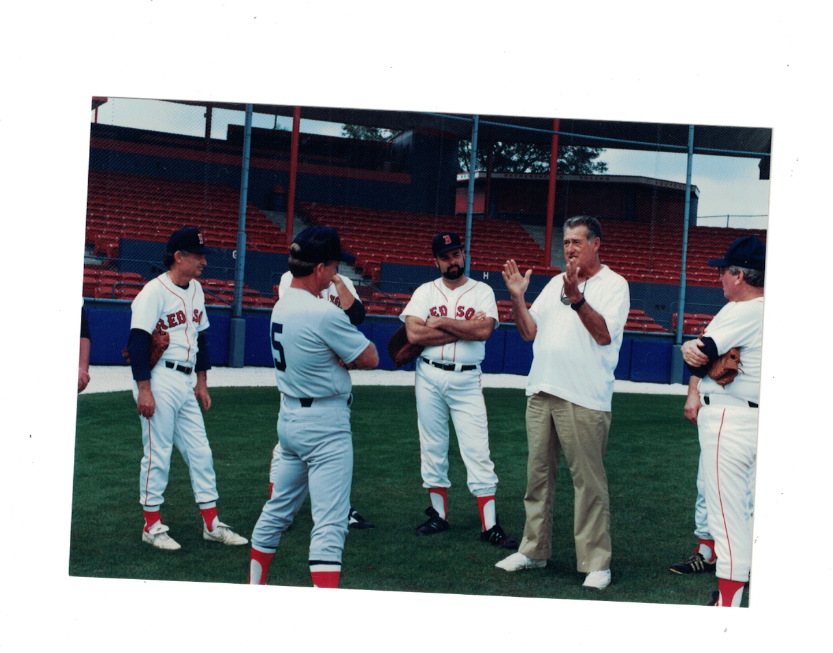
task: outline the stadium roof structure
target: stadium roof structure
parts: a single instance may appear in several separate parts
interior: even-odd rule
[[[558,131],[561,144],[622,149],[687,152],[689,126],[685,124],[586,120],[561,117]],[[472,115],[431,113],[427,112],[303,106],[301,111],[304,119],[388,129],[402,131],[417,128],[435,130],[453,134],[461,139],[470,139],[472,129]],[[768,128],[701,125],[694,125],[694,153],[701,154],[757,158],[768,158],[770,154],[772,130]],[[544,118],[490,115],[481,115],[479,119],[482,137],[497,141],[533,143],[549,145],[553,134],[553,118]],[[254,104],[253,112],[286,117],[293,117],[294,106]],[[240,111],[245,111],[247,105],[239,103],[168,100],[177,103]]]

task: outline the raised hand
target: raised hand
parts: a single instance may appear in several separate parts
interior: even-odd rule
[[[530,278],[532,273],[531,269],[527,270],[526,275],[521,275],[520,271],[515,261],[511,259],[504,264],[502,275],[507,288],[511,295],[516,296],[523,296],[529,285]]]

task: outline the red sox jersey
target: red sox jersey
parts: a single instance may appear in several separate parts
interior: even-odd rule
[[[400,319],[404,322],[406,317],[410,315],[426,320],[431,316],[445,317],[469,321],[479,311],[486,312],[486,319],[493,318],[497,328],[499,319],[494,293],[491,287],[484,283],[469,279],[461,286],[455,289],[449,289],[440,278],[420,286],[415,290],[409,303],[400,315]],[[436,362],[471,364],[480,364],[485,356],[485,341],[460,341],[446,345],[426,347],[421,355]]]
[[[319,294],[319,298],[326,299],[341,309],[341,302],[335,284],[331,282],[327,288]],[[281,277],[279,284],[279,297],[284,296],[285,291],[289,289],[293,278],[291,272],[287,271]],[[360,299],[353,283],[348,277],[340,275],[343,282],[351,294],[357,299]]]
[[[200,283],[195,280],[190,281],[186,290],[172,283],[166,272],[148,282],[132,302],[131,329],[137,328],[152,333],[158,325],[170,335],[170,343],[163,355],[163,359],[179,362],[192,367],[196,364],[197,334],[210,326],[205,310],[204,294]]]

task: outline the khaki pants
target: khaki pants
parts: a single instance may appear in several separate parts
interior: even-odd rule
[[[611,420],[611,413],[587,409],[552,395],[541,392],[528,398],[526,417],[529,450],[528,467],[528,485],[525,499],[526,523],[519,551],[531,559],[546,560],[551,556],[553,503],[560,452],[564,451],[572,475],[575,491],[575,508],[574,531],[578,571],[585,573],[609,569],[611,560],[610,519],[608,488],[603,462]]]

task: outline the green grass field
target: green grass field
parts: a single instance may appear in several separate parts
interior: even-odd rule
[[[612,584],[601,593],[581,590],[583,575],[576,571],[572,532],[573,488],[563,456],[554,508],[553,555],[546,568],[509,574],[493,566],[509,553],[479,542],[480,521],[476,503],[465,485],[465,472],[453,434],[450,454],[449,531],[432,537],[417,537],[414,528],[424,521],[428,498],[421,485],[415,403],[412,387],[354,387],[353,426],[355,456],[352,503],[377,528],[349,533],[345,544],[341,588],[704,605],[717,585],[713,575],[681,576],[669,573],[668,566],[691,554],[696,543],[692,530],[698,451],[696,428],[684,420],[682,396],[614,394],[613,419],[605,462],[609,480],[613,547]],[[163,552],[141,542],[142,514],[138,499],[138,479],[142,445],[135,404],[129,391],[79,396],[69,570],[71,576],[246,583],[249,547],[226,547],[202,540],[202,525],[183,460],[175,452],[162,517],[183,550]],[[220,518],[248,539],[268,495],[268,474],[280,397],[276,388],[214,388],[212,409],[204,415],[217,473]],[[492,455],[500,481],[497,496],[498,514],[505,531],[520,540],[524,523],[523,499],[526,481],[525,395],[521,389],[485,389]],[[308,501],[284,536],[270,570],[269,584],[311,587],[307,561],[311,520]]]

